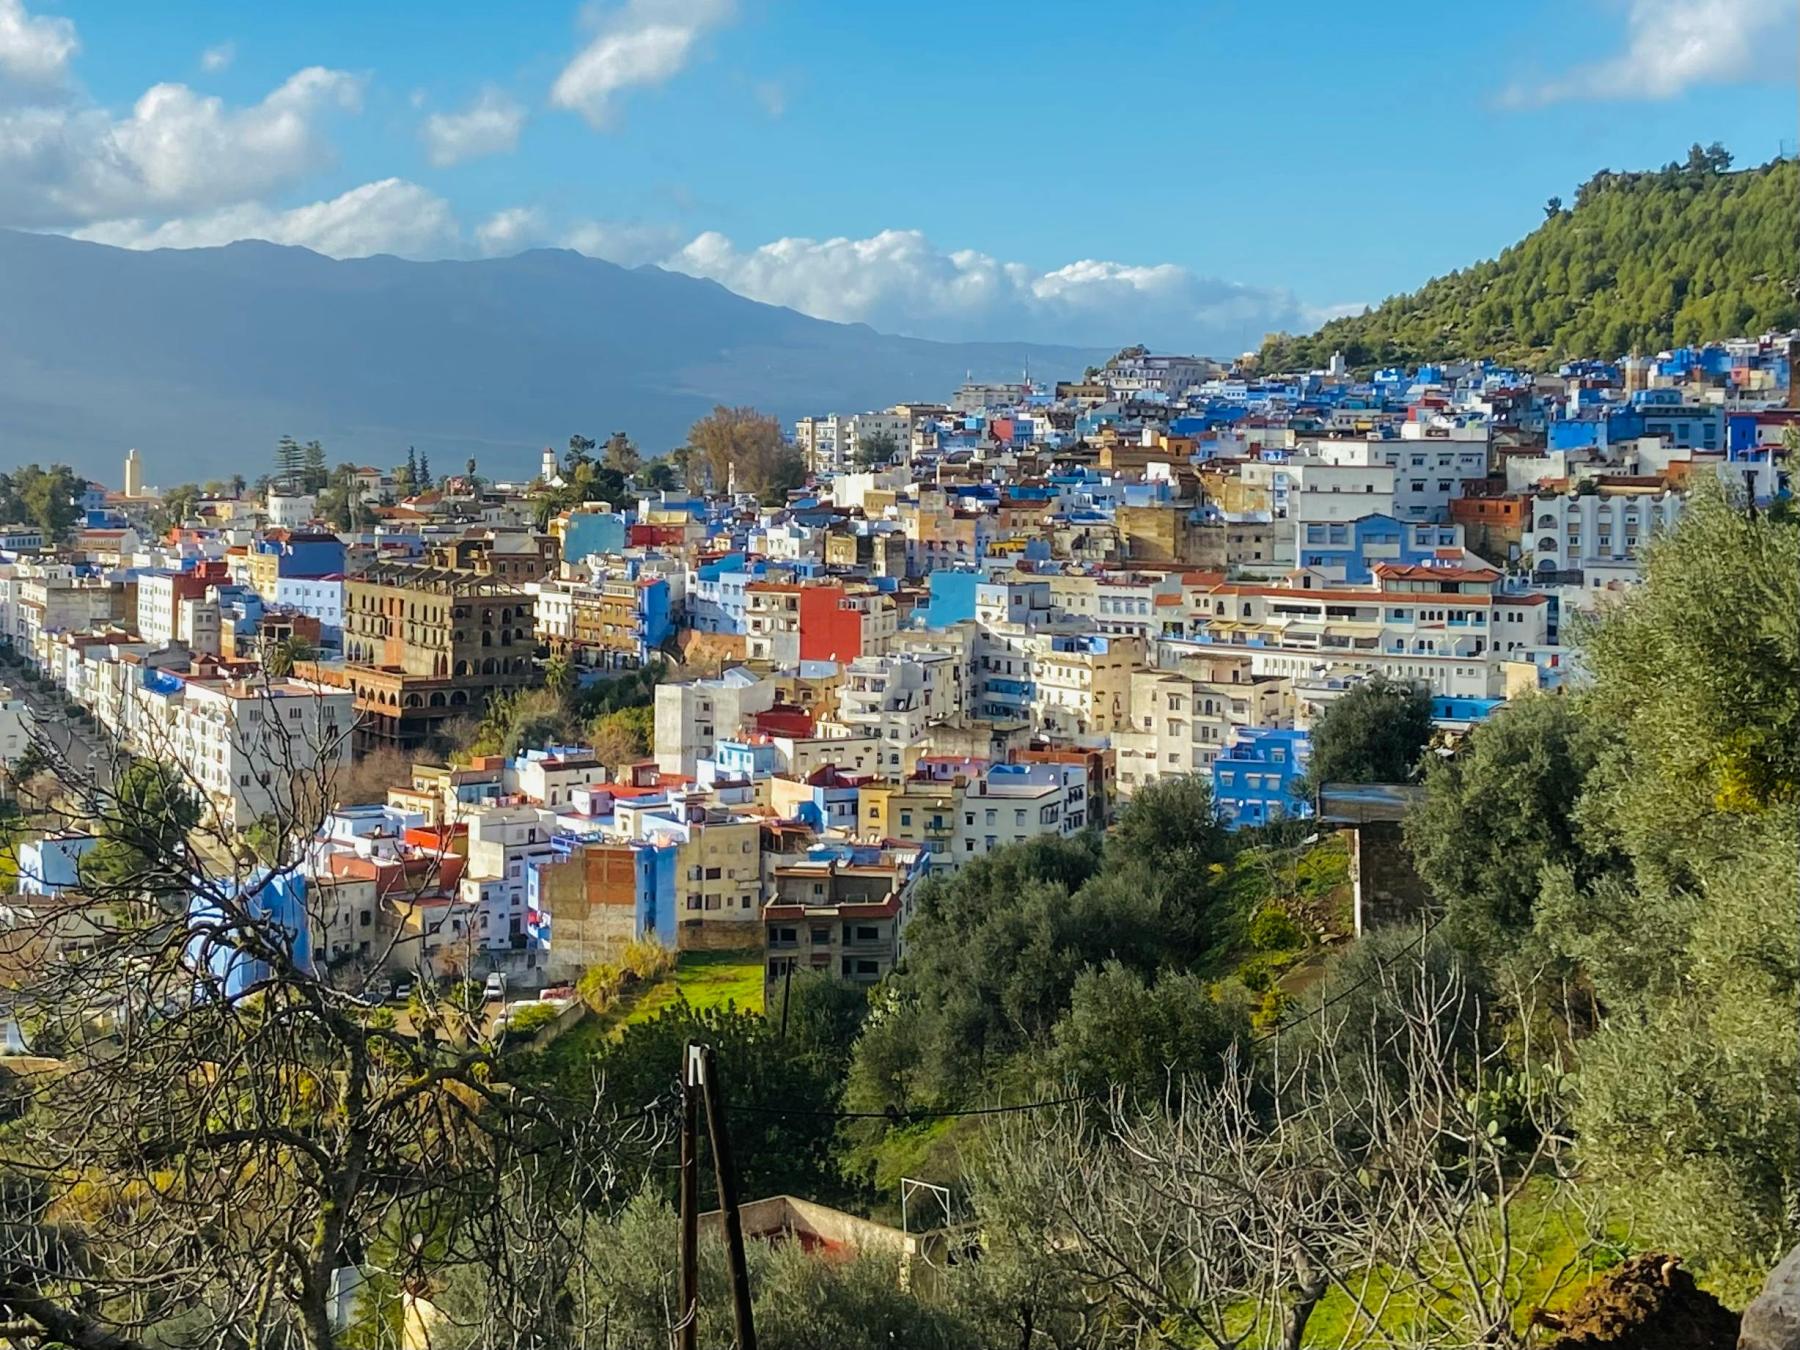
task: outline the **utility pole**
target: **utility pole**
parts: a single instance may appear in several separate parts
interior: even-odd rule
[[[736,1350],[756,1350],[753,1313],[737,1181],[713,1047],[690,1041],[685,1048],[682,1077],[682,1124],[680,1162],[680,1207],[678,1293],[680,1314],[676,1338],[676,1350],[698,1350],[698,1181],[699,1113],[704,1104],[728,1257],[732,1292]]]
[[[735,1168],[718,1080],[714,1050],[710,1045],[701,1048],[705,1105],[727,1247],[733,1295],[733,1308],[737,1350],[756,1350],[753,1314]]]
[[[703,1075],[700,1047],[691,1041],[685,1047],[682,1080],[682,1114],[679,1183],[679,1244],[678,1277],[679,1317],[676,1340],[677,1350],[697,1350],[698,1284],[697,1242],[698,1232],[698,1129],[700,1081]]]

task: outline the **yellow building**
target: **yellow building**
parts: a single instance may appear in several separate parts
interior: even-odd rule
[[[856,833],[861,838],[917,844],[933,852],[946,851],[955,833],[964,790],[960,784],[917,779],[889,780],[865,786],[859,792],[859,820]]]

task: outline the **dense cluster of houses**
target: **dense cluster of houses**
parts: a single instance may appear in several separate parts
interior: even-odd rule
[[[199,500],[187,521],[153,532],[135,453],[125,494],[92,490],[67,541],[0,525],[0,635],[12,658],[62,690],[132,752],[182,763],[223,821],[240,830],[290,804],[291,784],[384,745],[413,753],[411,775],[364,800],[335,802],[304,857],[316,958],[444,974],[502,969],[531,984],[562,983],[637,938],[683,949],[761,949],[769,979],[812,968],[867,983],[893,968],[920,883],[1013,842],[1098,827],[1132,794],[1171,777],[1206,775],[1219,814],[1238,827],[1304,813],[1310,727],[1333,699],[1376,674],[1428,689],[1438,725],[1455,735],[1518,695],[1580,678],[1561,639],[1571,617],[1634,585],[1645,544],[1675,527],[1695,482],[1716,476],[1760,504],[1782,494],[1800,412],[1784,335],[1613,361],[1581,361],[1539,374],[1475,362],[1353,377],[1344,367],[1284,375],[1132,349],[1067,384],[968,383],[946,402],[801,418],[791,437],[810,470],[807,484],[773,506],[696,482],[543,514],[556,457],[529,483],[460,475],[412,492],[374,468],[355,476],[368,528],[333,530],[293,485]],[[552,746],[441,767],[431,757],[450,729],[508,691],[540,685],[552,657],[585,682],[663,662],[646,755],[606,764],[592,746]],[[20,886],[50,892],[78,885],[79,835],[28,843]],[[0,698],[0,754],[21,742],[15,722],[30,709]]]

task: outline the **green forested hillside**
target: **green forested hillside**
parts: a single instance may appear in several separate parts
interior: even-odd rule
[[[1264,369],[1287,370],[1321,367],[1339,350],[1354,368],[1482,356],[1525,362],[1581,356],[1612,357],[1795,325],[1800,319],[1794,291],[1800,270],[1800,164],[1788,159],[1740,172],[1724,171],[1730,156],[1696,146],[1687,163],[1648,173],[1598,173],[1578,189],[1572,210],[1552,198],[1543,225],[1499,257],[1442,277],[1359,316],[1331,321],[1311,336],[1277,335],[1264,343]]]

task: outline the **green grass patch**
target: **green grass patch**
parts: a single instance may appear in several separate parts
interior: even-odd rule
[[[679,954],[673,979],[665,977],[648,988],[622,1020],[620,1026],[650,1020],[681,1000],[700,1010],[733,1005],[738,1009],[758,1013],[764,1012],[764,967],[761,951],[746,951],[690,952]]]
[[[1630,1255],[1623,1231],[1607,1233],[1597,1245],[1589,1241],[1580,1212],[1566,1198],[1552,1199],[1548,1186],[1528,1186],[1513,1202],[1509,1219],[1514,1251],[1507,1275],[1508,1294],[1521,1311],[1518,1331],[1523,1334],[1532,1310],[1541,1307],[1554,1310],[1568,1307],[1594,1275]],[[1379,1269],[1368,1272],[1368,1303],[1378,1304],[1383,1291],[1394,1289],[1381,1321],[1384,1334],[1390,1338],[1423,1333],[1431,1323],[1429,1304],[1409,1276],[1396,1281],[1392,1272]],[[1369,1337],[1369,1328],[1346,1295],[1334,1288],[1323,1299],[1309,1321],[1304,1343],[1308,1346],[1354,1345]],[[1500,1274],[1490,1260],[1482,1263],[1489,1279]]]

